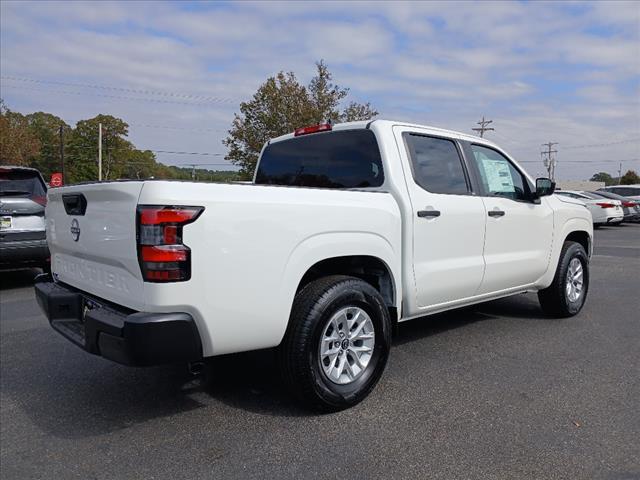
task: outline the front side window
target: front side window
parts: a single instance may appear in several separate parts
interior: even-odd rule
[[[261,157],[255,179],[256,184],[343,189],[348,188],[368,188],[381,186],[384,181],[383,169],[380,152],[374,133],[369,130],[348,130],[311,134],[273,143],[266,147]]]
[[[527,200],[529,197],[529,187],[525,178],[512,164],[508,159],[498,152],[492,149],[483,146],[471,144],[471,148],[473,152],[473,156],[479,171],[481,180],[485,191],[488,195],[505,197],[515,200]]]
[[[414,179],[419,186],[432,193],[451,194],[466,194],[470,192],[459,152],[454,142],[450,140],[416,134],[406,134],[405,138],[411,159]]]

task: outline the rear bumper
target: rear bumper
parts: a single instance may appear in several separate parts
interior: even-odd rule
[[[69,286],[53,281],[49,275],[42,275],[37,278],[35,286],[36,298],[52,327],[66,338],[88,352],[111,360],[121,364],[135,366],[147,366],[179,362],[190,362],[202,360],[202,350],[200,337],[193,318],[188,313],[159,313],[137,312],[107,303]]]
[[[40,266],[42,266],[47,263],[50,254],[47,244],[46,239],[39,239],[37,240],[26,240],[12,241],[0,240],[0,267]]]

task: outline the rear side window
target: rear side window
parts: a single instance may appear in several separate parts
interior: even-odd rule
[[[455,143],[451,140],[414,134],[406,134],[405,137],[412,163],[414,179],[416,183],[429,192],[433,193],[454,194],[467,194],[469,190],[461,158]]]
[[[601,200],[602,198],[602,197],[596,194],[589,192],[584,192],[581,194],[590,199]]]
[[[27,197],[33,199],[43,199],[46,195],[46,188],[38,174],[34,171],[14,169],[6,169],[0,168],[0,196],[4,196]]]
[[[361,129],[312,134],[274,143],[267,146],[263,152],[256,175],[255,184],[310,187],[338,189],[380,187],[384,181],[384,176],[379,148],[373,131]]]
[[[611,190],[612,192],[622,196],[631,196],[640,195],[640,188],[626,187],[612,187]]]

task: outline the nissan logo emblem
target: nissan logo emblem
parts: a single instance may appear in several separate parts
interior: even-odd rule
[[[70,230],[73,240],[77,242],[79,240],[80,234],[80,230],[79,223],[77,219],[72,219]]]

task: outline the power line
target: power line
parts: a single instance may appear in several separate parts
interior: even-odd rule
[[[598,163],[596,164],[605,163],[610,163],[629,162],[633,162],[640,161],[640,159],[636,158],[635,159],[615,160],[563,160],[563,164],[566,163],[578,163],[582,164],[587,163],[585,164]],[[519,161],[517,163],[539,163],[539,161],[527,160]]]
[[[213,156],[224,156],[226,155],[222,153],[200,152],[196,152],[176,151],[154,150],[141,148],[143,149],[138,149],[141,150],[147,150],[151,151],[155,153],[165,154],[188,155],[192,155]]]
[[[578,145],[563,147],[563,149],[572,149],[587,148],[591,148],[607,146],[627,143],[638,142],[640,141],[640,137],[638,138],[634,138],[625,140],[610,142],[594,144],[582,145]]]
[[[146,90],[112,86],[92,84],[75,83],[46,80],[23,77],[18,77],[2,75],[0,79],[22,82],[57,85],[62,86],[66,86],[107,90],[144,95],[150,95],[179,98],[208,102],[213,102],[217,103],[222,102],[238,102],[231,98],[182,93],[166,91]]]
[[[10,88],[33,91],[58,94],[80,96],[85,95],[106,98],[132,100],[142,101],[165,104],[177,104],[195,106],[204,106],[211,107],[213,103],[186,102],[175,100],[169,100],[149,98],[124,96],[125,95],[112,95],[84,92],[76,92],[56,90],[50,90],[33,87],[29,87],[18,85],[5,85],[4,88]]]
[[[487,127],[485,126],[494,122],[491,120],[485,120],[485,118],[483,114],[482,120],[477,122],[477,124],[481,126],[478,128],[472,128],[473,131],[475,131],[479,132],[481,138],[483,138],[483,135],[485,131],[494,131],[495,129],[491,127]]]
[[[227,155],[223,153],[205,152],[174,151],[159,150],[147,148],[142,147],[142,148],[135,147],[134,150],[141,151],[149,151],[155,153],[165,154],[188,155],[216,156],[224,156]],[[79,145],[71,143],[67,145],[73,149],[81,148],[79,149],[85,149],[94,150],[98,148],[97,143],[96,146]],[[114,151],[112,150],[118,151],[118,147],[113,147],[113,150],[107,146],[104,150]],[[123,151],[127,151],[126,147]]]
[[[172,126],[168,126],[148,124],[132,123],[127,122],[129,126],[157,129],[163,129],[184,131],[195,132],[228,132],[228,129],[219,129],[197,128],[178,127]]]

